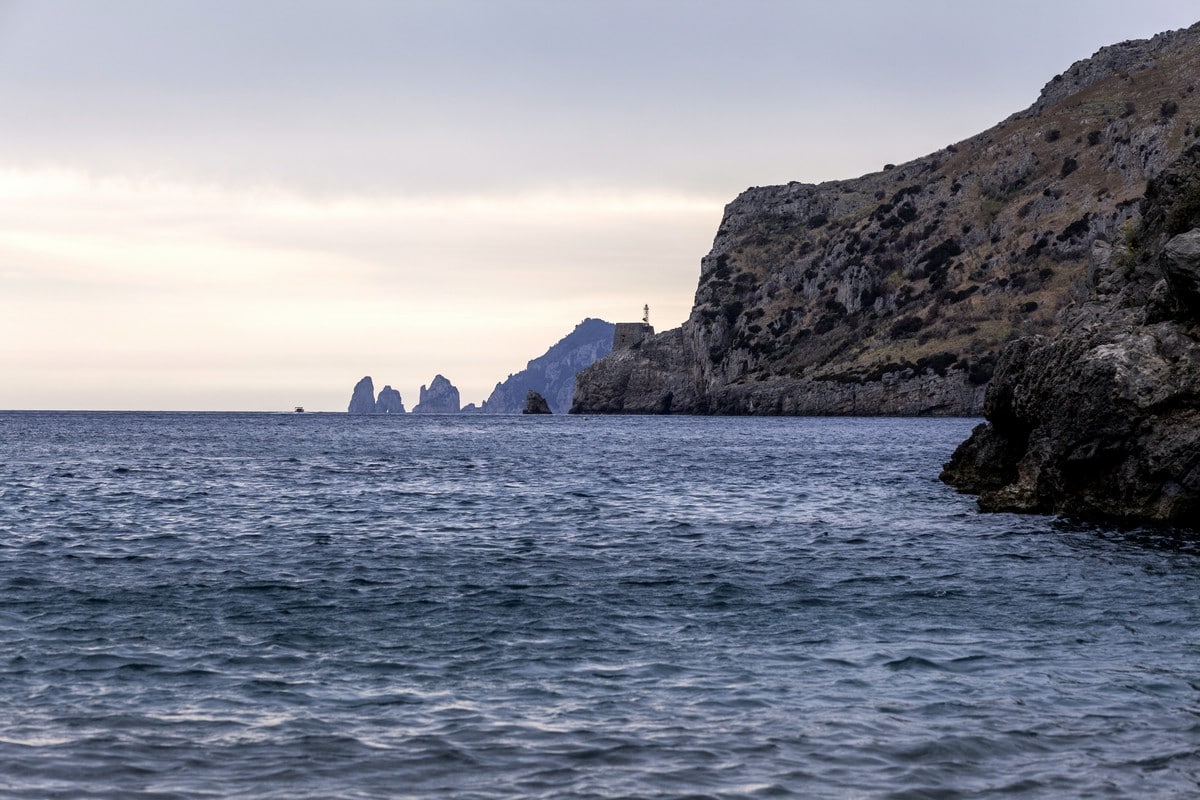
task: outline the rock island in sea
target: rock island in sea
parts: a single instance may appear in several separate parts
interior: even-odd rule
[[[389,385],[385,385],[376,399],[374,392],[374,386],[371,376],[364,376],[354,387],[347,411],[352,414],[405,414],[405,409],[400,393]]]

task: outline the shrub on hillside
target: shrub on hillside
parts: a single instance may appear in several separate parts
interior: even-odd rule
[[[918,317],[909,315],[901,318],[894,323],[890,330],[890,335],[894,338],[902,338],[914,334],[920,330],[923,324],[922,320]]]

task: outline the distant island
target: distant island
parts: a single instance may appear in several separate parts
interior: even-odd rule
[[[542,398],[551,413],[565,413],[570,410],[578,372],[609,353],[613,346],[615,325],[600,319],[586,318],[543,354],[527,362],[526,368],[497,383],[489,397],[478,407],[473,404],[461,408],[460,391],[443,375],[437,374],[428,386],[421,386],[418,403],[411,411],[415,414],[453,414],[457,413],[522,414],[527,410],[529,393],[533,392]],[[352,414],[404,414],[405,410],[399,392],[386,385],[376,398],[372,378],[366,375],[354,386],[347,411]]]

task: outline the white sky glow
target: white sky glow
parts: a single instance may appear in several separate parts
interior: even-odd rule
[[[1103,45],[1192,24],[1200,15],[1189,0],[1148,0],[1131,16],[1127,2],[1046,3],[874,2],[551,0],[271,0],[188,2],[181,0],[0,0],[0,375],[0,408],[260,410],[344,410],[353,384],[365,373],[398,389],[411,409],[420,386],[442,372],[474,403],[587,317],[636,320],[646,302],[660,330],[682,323],[690,310],[700,259],[711,245],[724,204],[749,185],[846,178],[918,156],[967,137],[1033,102],[1044,82]]]

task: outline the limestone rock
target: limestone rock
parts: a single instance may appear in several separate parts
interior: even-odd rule
[[[455,387],[443,375],[437,374],[428,387],[421,385],[419,395],[419,402],[413,409],[413,414],[456,414],[460,412],[460,397],[459,390]]]
[[[1165,276],[1175,294],[1196,319],[1200,319],[1200,230],[1193,230],[1174,237],[1168,241],[1164,251],[1162,263]]]
[[[529,390],[527,394],[525,406],[522,412],[524,414],[551,414],[552,412],[545,398],[536,391]]]
[[[388,414],[404,414],[405,410],[400,393],[389,385],[386,385],[379,393],[374,409],[375,413]]]
[[[645,340],[640,355],[612,354],[586,373],[589,386],[580,385],[575,406],[581,411],[645,409],[656,401],[648,387],[686,387],[693,404],[674,390],[671,409],[713,413],[979,414],[983,390],[1004,345],[1020,336],[1054,333],[1079,302],[1090,260],[1093,284],[1131,303],[1152,287],[1127,286],[1124,259],[1099,257],[1124,241],[1126,228],[1136,224],[1145,185],[1197,138],[1194,120],[1200,120],[1200,92],[1190,91],[1200,71],[1200,24],[1188,29],[1106,48],[1049,83],[1037,103],[988,130],[913,161],[850,180],[749,188],[727,205],[709,254],[702,259],[693,308],[680,333],[667,332]],[[678,349],[680,335],[688,347],[688,359],[650,357],[651,352]],[[1190,281],[1182,265],[1171,278],[1177,288]]]
[[[1054,336],[1027,337],[1011,344],[1003,353],[985,399],[987,423],[977,428],[946,465],[941,478],[963,491],[979,494],[983,510],[1059,513],[1133,521],[1159,522],[1200,528],[1200,319],[1195,312],[1194,266],[1200,237],[1200,206],[1189,198],[1200,197],[1200,146],[1193,146],[1171,168],[1149,184],[1132,250],[1120,253],[1126,269],[1097,285],[1088,301],[1072,312],[1063,330]]]
[[[528,392],[532,390],[545,397],[552,413],[566,413],[571,406],[576,384],[576,374],[611,352],[614,336],[614,325],[603,320],[588,318],[577,325],[573,331],[553,345],[542,355],[529,361],[525,369],[498,383],[480,409],[485,414],[522,414]]]
[[[690,370],[694,355],[681,329],[675,329],[644,340],[634,347],[615,351],[578,374],[576,391],[571,413],[614,413],[637,414],[704,413],[700,392]]]
[[[355,414],[367,414],[375,412],[375,397],[372,378],[366,375],[355,385],[348,407],[348,413]]]

